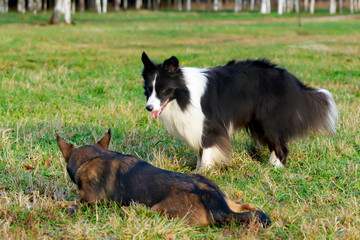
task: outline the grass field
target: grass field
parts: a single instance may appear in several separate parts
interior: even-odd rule
[[[360,20],[346,20],[329,22],[309,20],[298,25],[297,16],[289,15],[282,17],[246,13],[235,15],[231,12],[213,13],[193,12],[189,13],[129,11],[102,15],[91,13],[76,14],[72,17],[77,24],[72,26],[43,26],[39,24],[50,19],[50,13],[37,15],[12,13],[0,15],[0,237],[6,239],[36,239],[59,238],[99,239],[254,239],[359,239],[360,232]],[[291,142],[287,169],[277,170],[266,164],[270,153],[265,149],[260,151],[256,160],[249,155],[253,143],[245,131],[238,132],[232,137],[233,151],[229,166],[201,173],[216,182],[227,195],[255,205],[271,216],[273,223],[268,229],[248,228],[236,224],[198,228],[187,227],[182,220],[170,220],[140,205],[121,207],[114,204],[91,206],[78,204],[74,210],[62,205],[58,201],[73,201],[80,195],[67,174],[64,161],[56,143],[54,134],[58,133],[77,146],[95,142],[111,128],[114,135],[109,149],[135,155],[161,168],[188,173],[194,171],[195,153],[184,144],[172,138],[158,121],[152,120],[146,109],[142,87],[140,55],[144,51],[159,62],[173,55],[177,56],[183,66],[208,67],[225,63],[232,59],[267,58],[287,69],[309,86],[325,88],[332,92],[339,109],[338,131],[336,136],[314,134]]]

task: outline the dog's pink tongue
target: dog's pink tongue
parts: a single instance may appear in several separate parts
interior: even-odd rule
[[[151,115],[153,119],[157,119],[159,116],[161,112],[161,110],[157,110],[159,111],[153,111],[152,110]]]

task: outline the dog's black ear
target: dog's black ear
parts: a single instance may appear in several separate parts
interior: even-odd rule
[[[142,54],[142,55],[141,59],[143,63],[144,67],[144,69],[148,70],[152,70],[155,69],[156,66],[154,62],[151,60],[150,59],[144,51]]]
[[[172,57],[164,61],[163,65],[164,69],[171,73],[175,73],[179,68],[179,63],[178,59],[174,56],[172,56]]]
[[[68,163],[69,159],[69,158],[71,154],[75,148],[74,146],[66,142],[62,139],[61,140],[60,136],[57,134],[56,133],[57,143],[65,159],[66,163]]]
[[[109,129],[107,133],[96,145],[105,149],[109,149],[108,148],[111,138],[111,129]]]

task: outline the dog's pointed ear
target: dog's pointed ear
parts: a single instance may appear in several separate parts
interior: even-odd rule
[[[178,59],[174,56],[172,56],[172,57],[164,61],[163,65],[164,69],[171,73],[175,73],[179,68],[179,63]]]
[[[150,59],[144,51],[142,54],[142,55],[141,59],[143,63],[144,67],[144,69],[148,70],[152,70],[155,69],[156,66],[154,62],[151,60]]]
[[[66,163],[68,163],[69,159],[69,158],[71,154],[75,149],[76,148],[72,145],[66,142],[57,134],[56,133],[57,143],[65,159]]]
[[[111,129],[109,129],[107,133],[96,145],[105,149],[109,149],[108,148],[111,138]]]

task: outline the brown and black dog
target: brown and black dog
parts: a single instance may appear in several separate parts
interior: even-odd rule
[[[132,202],[144,204],[153,210],[166,213],[171,217],[186,217],[188,224],[197,226],[202,225],[206,226],[215,223],[223,224],[233,221],[241,223],[249,223],[255,220],[266,226],[271,223],[270,219],[264,212],[256,211],[252,204],[241,204],[228,198],[224,194],[214,182],[198,174],[189,174],[167,171],[156,167],[134,156],[107,150],[111,136],[111,130],[95,145],[87,145],[79,148],[67,143],[57,135],[57,143],[67,163],[67,170],[72,180],[80,189],[81,201],[92,204],[105,199],[118,202],[123,205],[128,205]]]

